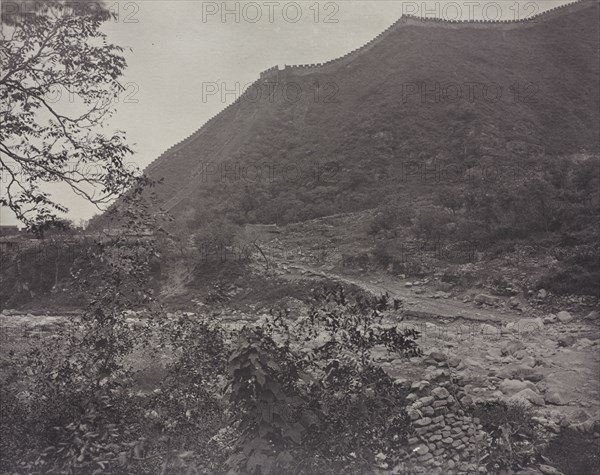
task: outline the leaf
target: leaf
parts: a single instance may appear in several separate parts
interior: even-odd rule
[[[288,465],[292,464],[294,459],[293,458],[291,454],[287,450],[285,451],[280,452],[276,459],[276,463],[279,465]]]
[[[266,381],[266,376],[264,372],[260,369],[257,369],[255,372],[255,376],[257,380],[261,386],[264,386]]]
[[[304,427],[300,424],[299,423],[295,423],[292,427],[288,428],[285,432],[285,435],[293,440],[296,444],[300,444],[302,440],[302,435],[305,431]]]
[[[281,371],[281,369],[279,365],[274,361],[272,359],[268,359],[266,365],[270,368],[277,371]]]

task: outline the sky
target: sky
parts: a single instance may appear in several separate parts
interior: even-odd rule
[[[128,66],[121,82],[126,88],[115,103],[116,111],[107,128],[124,130],[135,152],[126,162],[143,168],[168,148],[189,136],[236,98],[246,85],[257,79],[261,71],[276,65],[326,62],[361,46],[392,24],[404,13],[453,19],[510,19],[521,18],[570,2],[566,0],[511,0],[479,1],[475,0],[411,1],[386,0],[380,1],[329,1],[323,0],[279,1],[230,1],[168,0],[118,1],[106,0],[109,7],[118,14],[118,19],[102,26],[111,42],[125,47]],[[99,212],[97,208],[58,185],[50,185],[54,197],[69,207],[67,217],[77,223]],[[1,209],[0,224],[18,224],[16,220],[7,209]]]

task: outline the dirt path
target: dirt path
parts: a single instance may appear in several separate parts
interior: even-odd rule
[[[417,287],[426,291],[422,294],[417,294],[414,287],[409,288],[405,287],[406,282],[384,274],[372,274],[368,277],[357,275],[343,275],[325,271],[305,264],[274,261],[274,268],[280,270],[279,275],[290,280],[296,280],[304,278],[322,279],[354,285],[366,291],[376,294],[389,293],[391,297],[404,300],[404,312],[406,316],[428,319],[457,320],[465,320],[492,323],[506,323],[510,321],[517,321],[523,317],[522,313],[501,308],[494,309],[478,308],[471,304],[449,298],[434,298],[435,292],[426,286]]]

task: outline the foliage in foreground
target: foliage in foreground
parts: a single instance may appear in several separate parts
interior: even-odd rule
[[[15,357],[14,373],[3,387],[3,452],[2,469],[32,473],[114,474],[127,473],[227,473],[236,474],[360,472],[374,467],[379,452],[400,457],[410,424],[403,409],[405,393],[375,362],[371,350],[382,346],[404,358],[419,354],[415,331],[403,331],[381,322],[400,308],[401,303],[387,298],[347,297],[342,288],[316,290],[309,315],[292,323],[283,312],[262,319],[256,324],[235,331],[207,317],[183,314],[166,316],[151,296],[139,290],[147,288],[153,250],[123,242],[104,249],[94,268],[106,277],[82,318],[63,327],[56,338],[40,342],[22,358]],[[144,376],[136,369],[140,359],[163,361],[157,383],[141,389]],[[144,305],[143,316],[131,317],[127,309],[135,303]]]

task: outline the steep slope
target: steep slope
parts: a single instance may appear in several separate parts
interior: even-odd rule
[[[487,164],[526,167],[535,158],[598,151],[599,106],[598,3],[586,0],[541,15],[530,22],[450,22],[404,17],[363,48],[323,65],[297,66],[267,70],[241,98],[204,125],[198,132],[163,154],[146,170],[151,177],[165,180],[156,188],[161,209],[171,212],[178,222],[196,225],[223,213],[238,221],[286,222],[372,206],[388,194],[402,190],[413,200],[429,192],[423,181],[430,183],[440,179],[439,167],[480,166]],[[423,176],[418,166],[426,167],[429,175]]]

